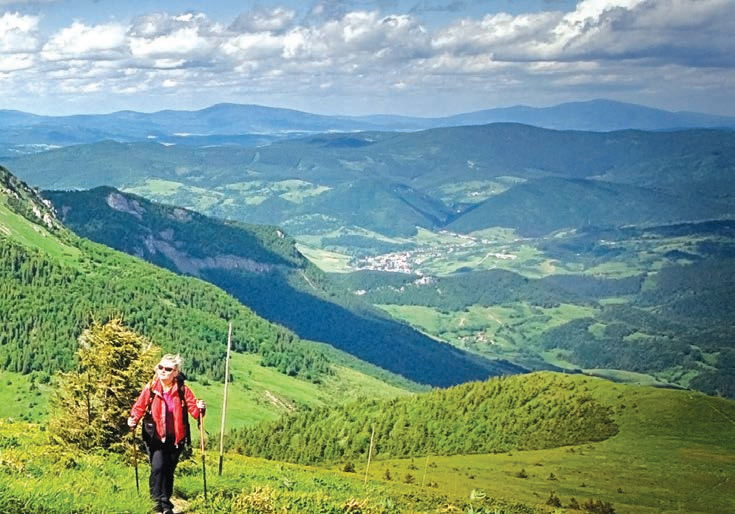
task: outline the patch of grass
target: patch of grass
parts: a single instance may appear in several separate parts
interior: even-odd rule
[[[458,312],[445,312],[431,307],[391,305],[378,305],[396,319],[402,320],[425,333],[461,348],[489,357],[510,359],[523,365],[534,367],[541,365],[544,361],[571,368],[571,364],[554,361],[553,355],[538,353],[527,344],[528,340],[548,329],[561,325],[571,320],[595,315],[595,311],[593,307],[564,304],[549,308],[532,307],[524,303],[487,307],[475,305]]]
[[[0,371],[0,404],[3,418],[32,422],[38,422],[46,419],[48,415],[48,401],[53,386],[47,375],[37,373],[26,375],[5,371]]]
[[[53,257],[66,261],[74,261],[78,257],[80,253],[79,249],[63,244],[57,237],[53,236],[42,226],[31,222],[11,211],[4,203],[0,201],[0,237],[4,236],[8,236],[26,246],[36,248]]]
[[[304,244],[297,244],[297,248],[302,255],[322,270],[329,273],[343,273],[353,271],[349,264],[350,256],[336,252],[332,252]]]
[[[226,199],[223,195],[213,190],[192,186],[179,182],[161,179],[148,179],[140,183],[127,187],[121,189],[124,191],[145,197],[157,202],[165,203],[194,209],[200,212],[205,212]]]
[[[408,394],[406,390],[385,384],[378,380],[345,367],[337,367],[335,375],[326,380],[321,385],[289,377],[273,369],[260,366],[260,357],[253,355],[232,353],[230,369],[233,380],[229,385],[226,421],[226,428],[231,429],[264,421],[276,419],[282,415],[306,407],[313,407],[345,402],[355,398],[355,395],[369,395],[376,398],[391,398]],[[190,382],[190,386],[197,396],[206,401],[208,406],[205,428],[209,432],[218,434],[220,429],[224,388],[223,384]]]

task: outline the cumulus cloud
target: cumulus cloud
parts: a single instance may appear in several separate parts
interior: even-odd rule
[[[126,27],[117,23],[93,26],[88,26],[75,21],[72,25],[61,30],[52,36],[43,47],[41,53],[42,58],[51,61],[57,61],[69,59],[82,60],[113,59],[121,55],[125,51],[126,39]]]
[[[0,53],[15,53],[32,52],[38,47],[38,28],[39,20],[37,16],[23,15],[16,13],[5,12],[0,18]]]
[[[561,96],[594,87],[600,92],[637,90],[649,94],[664,86],[644,82],[663,73],[681,87],[693,84],[694,76],[707,76],[721,84],[732,79],[735,62],[735,2],[731,0],[581,0],[572,11],[550,10],[515,14],[496,12],[477,18],[452,16],[444,25],[425,25],[421,12],[460,11],[465,2],[454,0],[419,0],[409,12],[398,12],[396,0],[348,2],[320,0],[307,12],[301,14],[287,7],[258,8],[219,23],[202,12],[149,12],[128,20],[93,25],[80,19],[50,34],[40,34],[39,17],[8,12],[0,15],[0,74],[0,88],[22,79],[8,76],[9,71],[21,71],[51,92],[55,87],[65,91],[114,91],[124,94],[188,92],[192,96],[226,90],[236,94],[284,94],[295,91],[307,94],[382,94],[388,90],[408,95],[422,91],[427,96],[460,88],[466,96],[509,97],[533,85],[542,96],[549,87]]]

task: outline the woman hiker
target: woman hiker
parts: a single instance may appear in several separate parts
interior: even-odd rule
[[[189,425],[186,412],[197,419],[206,412],[205,402],[196,398],[190,388],[184,384],[184,377],[181,372],[182,358],[177,355],[165,355],[155,369],[156,375],[152,381],[144,387],[138,399],[132,408],[127,424],[133,429],[148,411],[153,419],[152,434],[147,434],[145,423],[143,429],[143,436],[147,449],[151,467],[149,482],[150,495],[155,504],[156,513],[173,514],[173,505],[171,498],[173,492],[174,472],[185,444],[189,444]]]

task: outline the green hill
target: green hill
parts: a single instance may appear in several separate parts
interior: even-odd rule
[[[381,401],[364,398],[359,402],[337,407],[326,407],[282,418],[278,421],[240,430],[227,442],[230,446],[247,455],[306,464],[319,464],[365,460],[370,450],[371,430],[375,429],[373,456],[377,459],[501,452],[558,447],[604,440],[614,435],[618,429],[611,416],[613,411],[599,403],[583,390],[578,391],[576,383],[561,376],[533,374],[458,386],[444,390],[437,390],[410,398]],[[266,434],[279,433],[278,440],[269,439]]]
[[[681,197],[655,189],[647,189],[632,185],[585,179],[545,178],[531,180],[512,187],[503,194],[488,199],[470,209],[460,217],[446,226],[450,230],[463,233],[475,232],[491,226],[512,227],[522,236],[537,237],[570,227],[584,229],[590,226],[599,227],[617,227],[644,223],[651,224],[671,223],[691,220],[716,218],[728,210],[715,201],[703,202]]]

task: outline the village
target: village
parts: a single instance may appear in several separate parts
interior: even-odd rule
[[[452,253],[457,260],[466,259],[469,264],[480,265],[489,258],[504,260],[515,260],[517,256],[510,253],[488,251],[483,257],[478,258],[478,250],[491,247],[495,242],[463,234],[457,234],[441,231],[442,236],[451,235],[455,242],[440,244],[435,244],[410,250],[363,257],[355,260],[352,265],[356,271],[368,270],[412,274],[423,276],[426,272],[421,268],[437,261],[445,262]]]

